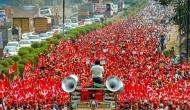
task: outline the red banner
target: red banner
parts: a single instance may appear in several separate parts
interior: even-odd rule
[[[9,70],[9,74],[12,74],[16,72],[17,70],[17,64],[16,63],[10,67]]]

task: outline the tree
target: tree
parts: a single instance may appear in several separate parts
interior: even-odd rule
[[[186,16],[188,12],[189,14],[188,9],[188,4],[184,1],[181,0],[177,1],[173,4],[175,4],[175,8],[176,14],[174,18],[176,19],[174,19],[177,24],[179,24],[179,28],[181,32],[185,32],[186,30],[187,16]]]
[[[159,1],[162,5],[166,5],[170,4],[172,0],[159,0]]]

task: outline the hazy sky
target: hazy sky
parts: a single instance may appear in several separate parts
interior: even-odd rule
[[[5,4],[7,4],[9,0],[0,0],[0,5]]]
[[[8,0],[0,0],[0,4],[4,4],[8,2]]]

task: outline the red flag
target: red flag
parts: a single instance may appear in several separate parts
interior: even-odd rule
[[[25,64],[24,72],[26,77],[29,76],[29,72],[30,72],[32,66],[32,62],[30,61]]]
[[[41,67],[45,65],[45,61],[46,59],[44,55],[42,53],[39,57],[38,66]]]
[[[9,74],[12,74],[16,72],[17,70],[17,64],[16,63],[10,67],[9,70]]]

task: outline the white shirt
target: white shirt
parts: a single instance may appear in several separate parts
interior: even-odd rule
[[[97,78],[98,77],[102,78],[103,76],[104,70],[103,66],[98,65],[94,65],[91,67],[92,77],[93,78]]]

